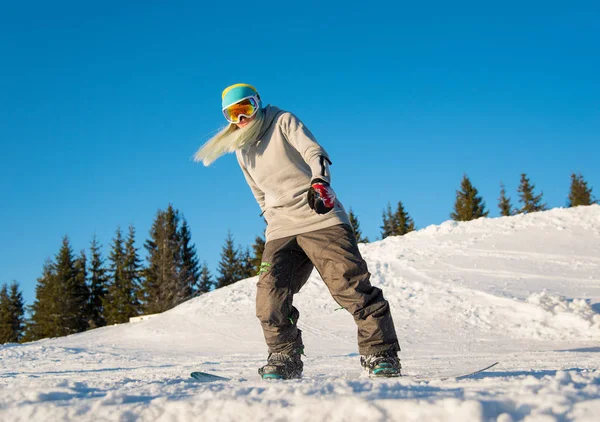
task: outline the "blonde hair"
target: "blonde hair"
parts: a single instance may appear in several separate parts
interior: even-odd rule
[[[243,128],[238,128],[235,124],[230,123],[209,140],[194,154],[194,162],[201,162],[207,167],[223,155],[230,152],[234,152],[254,142],[257,138],[260,132],[264,118],[264,113],[261,108],[257,113],[255,119]]]

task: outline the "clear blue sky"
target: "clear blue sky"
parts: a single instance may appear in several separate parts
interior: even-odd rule
[[[357,213],[363,232],[373,240],[380,236],[381,215],[388,202],[402,201],[419,228],[448,220],[463,173],[467,173],[496,217],[500,181],[504,182],[514,205],[520,173],[526,172],[551,208],[565,205],[571,172],[581,172],[600,198],[600,7],[598,2],[423,2],[267,2],[81,2],[3,1],[0,16],[0,283],[18,280],[29,304],[33,301],[36,278],[40,276],[45,259],[56,255],[64,235],[69,236],[76,251],[87,248],[94,234],[104,246],[105,256],[117,228],[134,224],[141,250],[156,212],[172,203],[188,220],[200,259],[215,272],[227,230],[231,230],[237,244],[250,245],[264,227],[258,208],[231,154],[207,168],[192,162],[190,157],[224,122],[220,110],[220,92],[225,86],[242,81],[256,85],[264,101],[298,114],[332,156],[333,186],[344,205]]]

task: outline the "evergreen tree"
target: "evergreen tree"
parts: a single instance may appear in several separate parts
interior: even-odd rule
[[[254,244],[252,245],[253,255],[251,259],[252,275],[255,275],[259,273],[261,266],[263,253],[265,248],[265,239],[261,236],[256,236]]]
[[[87,329],[88,311],[87,303],[89,294],[85,281],[85,254],[78,258],[74,257],[68,237],[64,236],[61,248],[55,258],[54,262],[47,262],[44,268],[44,274],[38,281],[36,289],[36,299],[31,308],[32,316],[28,329],[27,338],[33,340],[49,337],[56,337],[81,332]]]
[[[402,202],[398,201],[397,210],[393,217],[394,235],[404,235],[410,232],[415,230],[414,222],[405,209]]]
[[[351,208],[350,209],[348,214],[351,225],[357,241],[359,243],[368,243],[369,241],[367,237],[363,237],[359,222],[356,216],[353,212]]]
[[[485,210],[485,202],[478,195],[478,191],[472,184],[466,174],[463,177],[461,184],[461,190],[456,191],[456,197],[453,214],[451,212],[451,218],[456,221],[468,221],[487,216],[489,212]]]
[[[199,261],[198,260],[195,248],[191,241],[191,232],[186,220],[182,217],[182,223],[179,233],[181,245],[181,258],[180,281],[182,290],[180,300],[182,301],[186,300],[195,295],[199,287],[198,285],[200,277]]]
[[[396,223],[391,208],[391,206],[388,202],[387,209],[383,211],[382,220],[383,218],[383,224],[381,228],[382,230],[381,234],[383,239],[389,236],[395,235],[396,228],[395,225]]]
[[[141,308],[139,300],[139,293],[141,282],[140,283],[141,274],[143,271],[140,256],[139,258],[138,250],[135,246],[135,228],[130,224],[127,238],[125,242],[124,271],[124,279],[122,285],[122,296],[125,300],[122,305],[122,319],[128,321],[130,317],[139,315]]]
[[[144,286],[145,296],[145,313],[159,313],[167,310],[178,304],[182,294],[180,290],[178,272],[180,265],[180,243],[177,231],[179,220],[179,214],[170,204],[165,212],[159,209],[150,232],[150,237],[145,244],[147,252],[147,263]]]
[[[104,315],[107,324],[115,324],[128,322],[130,318],[139,314],[140,305],[138,299],[139,280],[141,271],[140,259],[135,244],[135,229],[130,225],[127,239],[123,239],[121,228],[117,229],[109,257],[110,263],[110,274],[107,292],[103,301]]]
[[[244,250],[240,247],[238,251],[239,260],[238,265],[238,280],[245,279],[256,275],[256,273],[252,257],[251,256],[249,248],[244,249]]]
[[[57,284],[55,278],[54,263],[49,259],[44,263],[42,276],[37,279],[36,290],[36,298],[30,308],[31,317],[27,325],[24,341],[32,341],[55,336],[56,328],[60,322],[59,317],[60,303],[55,299],[57,295]]]
[[[54,270],[55,289],[54,294],[58,293],[56,300],[60,305],[59,312],[58,325],[55,329],[54,336],[62,336],[85,331],[87,328],[88,294],[87,287],[85,283],[85,254],[78,258],[74,256],[68,237],[65,235],[61,249],[55,259]]]
[[[577,175],[574,173],[572,173],[571,178],[571,185],[569,194],[568,198],[567,207],[573,207],[583,205],[585,206],[590,205],[597,203],[597,201],[593,198],[592,193],[592,188],[588,187],[587,183],[583,178],[581,174]]]
[[[90,312],[89,303],[89,288],[87,282],[87,259],[85,251],[82,250],[78,258],[76,258],[74,263],[75,273],[74,283],[72,287],[73,297],[71,304],[74,316],[74,332],[81,332],[87,330],[89,327]]]
[[[199,275],[198,261],[195,249],[191,242],[191,232],[184,217],[170,205],[165,211],[159,210],[150,232],[150,238],[145,242],[145,247],[148,252],[147,257],[148,264],[145,273],[143,288],[144,296],[144,308],[146,312],[151,313],[162,312],[171,308],[192,297],[198,285]]]
[[[9,309],[11,332],[12,336],[9,340],[9,342],[20,342],[24,334],[25,324],[25,320],[24,316],[25,310],[24,300],[18,284],[15,280],[9,287]]]
[[[500,210],[500,214],[503,216],[511,216],[513,213],[512,206],[510,202],[510,198],[506,196],[505,186],[501,183],[501,189],[498,206]]]
[[[215,286],[215,282],[213,280],[207,265],[205,261],[201,268],[200,276],[199,287],[197,294],[203,294],[208,292],[212,290]]]
[[[235,247],[233,238],[231,232],[229,231],[221,253],[221,259],[218,265],[219,276],[217,278],[217,288],[219,288],[230,285],[240,280],[239,273],[240,263],[239,252]]]
[[[123,304],[127,302],[128,298],[123,295],[124,290],[123,287],[126,278],[125,271],[125,257],[124,240],[122,235],[122,231],[119,226],[116,231],[111,247],[109,255],[109,269],[110,273],[107,288],[107,292],[102,301],[104,313],[104,319],[107,325],[109,325],[126,322],[122,312]]]
[[[76,314],[72,313],[73,305],[71,298],[71,286],[75,286],[78,273],[75,267],[75,258],[69,240],[65,237],[63,240],[63,244],[56,257],[54,267],[55,273],[54,277],[57,296],[55,299],[60,305],[57,325],[54,334],[55,337],[68,335],[78,331],[71,331],[72,326],[76,325]]]
[[[14,342],[13,338],[14,334],[12,329],[10,305],[10,300],[8,292],[8,287],[5,283],[0,290],[0,344]]]
[[[389,236],[401,236],[415,230],[415,226],[414,222],[404,207],[402,202],[400,200],[397,205],[397,209],[395,213],[392,213],[391,205],[389,204],[383,214],[382,239],[384,239]]]
[[[107,270],[104,266],[104,261],[101,252],[101,247],[98,243],[95,235],[90,246],[91,258],[89,273],[90,299],[89,300],[89,324],[90,328],[95,328],[105,326],[106,322],[104,315],[104,299],[107,294],[107,287],[109,283],[109,278]]]
[[[521,177],[520,185],[518,189],[520,201],[522,205],[522,208],[518,210],[518,213],[530,213],[534,212],[543,211],[547,209],[546,203],[542,203],[543,192],[536,196],[534,193],[535,186],[529,180],[524,172]]]

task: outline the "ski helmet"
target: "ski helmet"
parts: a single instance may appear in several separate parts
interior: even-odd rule
[[[251,85],[243,83],[239,83],[230,86],[225,89],[222,94],[222,110],[238,102],[243,99],[250,97],[256,96],[259,101],[259,107],[261,106],[260,97],[255,87]]]

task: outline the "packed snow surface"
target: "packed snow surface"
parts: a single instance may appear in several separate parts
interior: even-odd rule
[[[333,301],[316,271],[295,300],[306,345],[305,376],[299,381],[261,381],[256,370],[266,361],[266,349],[254,307],[256,278],[247,279],[189,301],[148,321],[101,328],[77,335],[21,345],[11,344],[0,346],[0,420],[5,421],[377,421],[449,420],[462,421],[600,421],[600,205],[460,223],[448,222],[360,247],[370,269],[373,284],[382,288],[391,305],[402,348],[403,378],[371,380],[360,372],[354,320]],[[453,375],[495,362],[499,365],[472,378],[419,381],[414,376]],[[201,383],[189,378],[190,371],[205,371],[234,379],[226,382]]]

